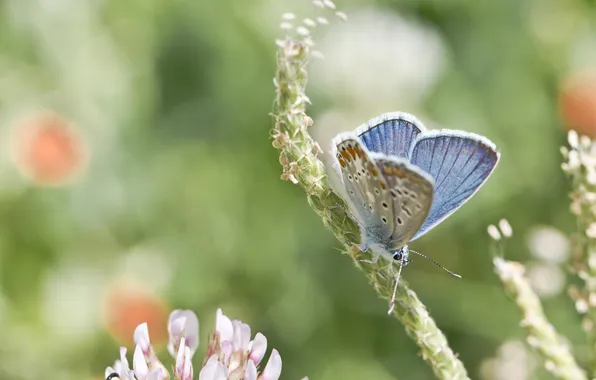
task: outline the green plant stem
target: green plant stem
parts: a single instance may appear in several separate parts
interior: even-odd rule
[[[307,78],[307,66],[309,62],[312,43],[309,38],[295,39],[288,37],[283,41],[278,41],[276,84],[276,97],[273,108],[274,126],[272,133],[274,147],[280,149],[280,162],[283,168],[282,178],[298,184],[305,190],[309,204],[322,218],[324,223],[346,247],[357,267],[362,270],[379,295],[387,300],[391,298],[394,273],[384,270],[382,261],[376,264],[361,264],[359,260],[364,258],[364,254],[347,242],[359,242],[358,227],[345,211],[347,207],[342,199],[334,193],[328,184],[323,163],[318,159],[316,153],[321,150],[312,139],[307,130],[313,121],[304,113],[308,100],[304,94]],[[430,316],[426,308],[404,281],[400,280],[397,292],[396,304],[393,314],[405,327],[408,334],[420,348],[422,358],[431,366],[438,379],[468,379],[467,373],[462,363],[448,345],[447,340]]]
[[[577,364],[568,347],[562,340],[545,316],[538,296],[534,293],[524,275],[525,269],[521,263],[506,261],[498,256],[494,260],[495,270],[507,291],[513,295],[516,303],[522,313],[523,317],[521,324],[527,331],[527,341],[539,354],[544,360],[544,365],[546,369],[559,379],[572,380],[587,380],[586,374]]]

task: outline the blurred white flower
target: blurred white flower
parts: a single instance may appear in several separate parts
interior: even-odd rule
[[[436,83],[445,66],[445,47],[439,33],[432,28],[414,20],[407,20],[394,13],[379,9],[364,9],[359,11],[350,11],[350,25],[334,24],[317,45],[325,54],[326,60],[319,62],[313,62],[312,74],[314,81],[337,97],[341,97],[349,104],[359,104],[365,108],[393,108],[395,104],[400,104],[400,109],[409,109],[421,102]]]
[[[258,368],[267,350],[267,341],[264,335],[257,333],[252,341],[250,327],[238,320],[231,320],[218,309],[216,316],[216,325],[209,342],[205,363],[199,374],[198,380],[278,380],[281,374],[282,364],[281,357],[274,348],[267,363],[260,373]],[[170,374],[157,357],[150,340],[147,325],[143,322],[134,332],[135,349],[133,357],[133,369],[130,368],[126,355],[127,349],[122,347],[120,351],[120,359],[111,367],[106,367],[105,376],[107,380],[119,379],[124,380],[161,380],[170,379]],[[169,339],[168,350],[174,359],[173,377],[178,380],[193,380],[192,357],[198,347],[199,329],[199,320],[194,312],[186,310],[175,310],[170,315],[168,325]],[[302,380],[308,380],[305,376]]]
[[[500,232],[498,228],[494,225],[490,225],[487,227],[487,231],[490,236],[493,240],[497,241],[501,240],[502,237]]]
[[[527,274],[530,284],[537,294],[542,297],[548,297],[556,295],[563,291],[565,283],[565,276],[562,270],[556,264],[548,263],[535,263],[530,265]]]
[[[558,264],[565,262],[569,256],[570,252],[570,243],[566,235],[554,227],[545,226],[541,226],[531,230],[528,240],[528,246],[530,251],[534,257],[550,262]]]
[[[499,226],[499,228],[504,237],[509,238],[511,237],[513,233],[512,228],[508,221],[505,219],[501,219],[498,224]]]
[[[523,380],[530,379],[536,365],[532,357],[525,347],[523,342],[517,341],[507,341],[500,346],[496,356],[487,360],[482,363],[480,371],[483,379],[498,380]]]

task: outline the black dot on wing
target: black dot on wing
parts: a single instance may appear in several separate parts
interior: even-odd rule
[[[382,203],[383,208],[388,209],[388,204],[385,202]]]
[[[369,210],[372,211],[373,211],[373,209],[372,205],[369,205]]]
[[[382,219],[383,223],[387,224],[387,218],[386,217],[382,217]]]
[[[380,195],[380,192],[378,188],[375,188],[374,190],[376,195]]]
[[[392,189],[391,188],[390,193],[391,195],[394,199],[397,198],[397,193]]]
[[[403,220],[399,217],[397,217],[397,221],[398,225],[402,225],[403,224]]]
[[[410,217],[412,216],[412,212],[407,208],[408,207],[402,206],[402,210]]]

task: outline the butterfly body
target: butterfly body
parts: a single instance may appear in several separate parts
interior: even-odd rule
[[[361,234],[361,250],[371,249],[376,256],[406,264],[409,251],[408,244],[423,235],[458,209],[481,187],[498,163],[499,155],[493,143],[484,137],[463,131],[447,130],[427,131],[419,120],[407,113],[387,113],[372,119],[352,132],[342,133],[333,139],[332,148],[338,170],[347,194],[346,198],[360,226]]]

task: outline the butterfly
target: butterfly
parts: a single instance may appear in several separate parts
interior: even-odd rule
[[[347,202],[360,228],[361,242],[357,245],[362,251],[373,250],[373,264],[381,257],[400,264],[390,305],[389,314],[393,309],[401,268],[409,262],[409,253],[414,252],[436,263],[420,253],[409,250],[408,244],[424,235],[452,214],[477,192],[494,170],[501,157],[495,145],[485,137],[476,134],[454,130],[427,130],[415,116],[400,111],[380,115],[363,124],[353,132],[341,133],[332,140],[332,151],[338,173],[345,188]]]

